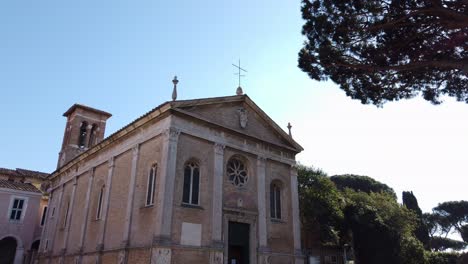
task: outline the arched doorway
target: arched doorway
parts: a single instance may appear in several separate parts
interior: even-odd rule
[[[15,259],[15,255],[17,247],[17,242],[15,238],[11,237],[6,237],[0,240],[0,264],[13,264]]]
[[[37,255],[39,248],[40,240],[36,240],[32,243],[31,247],[30,252],[28,255],[28,257],[27,262],[25,259],[25,263],[33,264],[37,256]]]

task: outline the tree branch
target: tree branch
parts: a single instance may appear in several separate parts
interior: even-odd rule
[[[426,61],[414,62],[403,65],[399,65],[391,66],[393,65],[385,66],[369,65],[359,64],[343,63],[339,62],[330,64],[323,64],[329,66],[334,66],[350,68],[364,70],[368,72],[376,72],[380,71],[393,70],[399,72],[410,71],[419,69],[424,68],[433,68],[454,69],[458,69],[462,71],[466,74],[468,74],[468,59],[463,60],[455,61],[450,60],[438,61]],[[348,57],[347,55],[342,57]]]

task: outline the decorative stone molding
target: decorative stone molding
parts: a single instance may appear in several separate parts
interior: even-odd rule
[[[94,166],[89,169],[90,176],[88,177],[93,178],[94,178],[96,166],[95,168]]]
[[[170,264],[171,262],[171,249],[169,248],[155,248],[157,249],[153,249],[151,261],[151,264]]]
[[[171,245],[171,241],[170,237],[161,235],[157,235],[159,236],[153,236],[153,246],[164,245]]]
[[[225,145],[220,143],[216,143],[215,142],[214,147],[215,154],[221,155],[224,154]]]
[[[258,251],[260,253],[264,254],[268,254],[272,252],[270,248],[267,246],[259,246]]]
[[[128,248],[129,246],[129,240],[122,240],[120,245],[121,245],[122,248]]]
[[[223,252],[216,251],[212,251],[214,252],[211,252],[210,257],[210,264],[222,264],[223,262]]]
[[[136,157],[137,156],[138,156],[140,145],[141,144],[136,144],[132,149],[132,153],[134,160]]]
[[[239,188],[243,187],[247,184],[249,180],[249,176],[247,168],[247,166],[244,162],[244,161],[238,158],[234,157],[229,160],[227,166],[226,172],[228,177],[228,181],[232,183],[235,186]]]
[[[222,250],[224,247],[224,242],[221,240],[213,240],[212,243],[212,247],[216,249]]]
[[[113,168],[115,165],[115,157],[111,157],[110,159],[109,157],[108,164],[108,168]]]
[[[174,127],[170,127],[164,131],[164,135],[171,141],[177,141],[181,131],[178,129]]]
[[[116,263],[121,264],[125,264],[126,262],[126,255],[127,255],[125,251],[120,251],[118,254],[118,262]]]
[[[237,110],[237,111],[239,115],[239,123],[241,128],[246,128],[248,122],[248,118],[247,111],[245,108],[242,107]]]

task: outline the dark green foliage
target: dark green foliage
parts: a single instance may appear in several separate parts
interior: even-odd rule
[[[434,103],[439,103],[441,94],[451,96],[461,101],[468,102],[468,49],[466,49],[467,29],[468,25],[467,0],[441,0],[437,1],[415,0],[411,1],[353,0],[302,0],[302,15],[305,22],[301,33],[307,38],[299,54],[299,67],[313,79],[320,81],[329,78],[339,85],[351,98],[359,100],[363,103],[381,105],[389,101],[395,101],[420,95],[425,99]]]
[[[428,252],[426,256],[428,262],[426,263],[431,264],[457,264],[457,260],[459,256],[459,254],[458,253],[440,252]]]
[[[323,171],[311,167],[301,166],[297,166],[298,174],[299,194],[301,218],[304,227],[310,229],[318,226],[321,240],[324,243],[339,244],[338,228],[343,220],[342,208],[343,204],[343,199],[333,183],[330,180]]]
[[[430,240],[430,248],[436,251],[444,251],[448,249],[457,250],[461,250],[465,248],[467,243],[460,241],[444,237],[437,236],[433,236]]]
[[[403,191],[402,195],[403,205],[404,205],[409,209],[416,213],[418,216],[422,216],[422,211],[419,206],[418,203],[418,202],[412,191],[411,192]]]
[[[377,181],[370,177],[366,176],[355,175],[349,174],[343,175],[336,175],[329,178],[334,182],[338,189],[342,191],[346,188],[352,189],[356,191],[360,191],[368,193],[373,192],[385,192],[393,196],[396,201],[396,195],[393,189],[388,186],[387,185]]]
[[[398,253],[399,257],[399,263],[404,264],[426,264],[426,253],[423,244],[416,238],[410,235],[403,235],[400,240],[400,252]]]
[[[462,253],[458,259],[458,260],[457,264],[468,264],[468,252],[464,252],[466,253]]]
[[[404,191],[402,194],[403,205],[408,209],[412,211],[416,214],[417,218],[417,223],[415,231],[414,229],[414,234],[417,239],[422,243],[426,249],[430,249],[429,240],[429,232],[427,227],[424,222],[422,217],[423,217],[422,211],[419,206],[416,198],[413,193],[414,192],[408,192]]]
[[[445,232],[447,234],[453,230],[454,230],[460,234],[465,242],[468,242],[468,201],[448,201],[440,204],[433,209],[433,214],[439,218],[439,224]]]
[[[462,225],[460,232],[463,240],[467,243],[468,243],[468,224],[463,226]]]
[[[452,201],[446,202],[440,204],[432,210],[434,213],[439,215],[445,217],[452,227],[460,231],[463,224],[468,222],[468,201]]]
[[[451,229],[451,226],[447,219],[443,216],[438,214],[432,213],[424,213],[423,216],[423,220],[427,228],[428,228],[429,234],[431,237],[437,235],[435,234],[439,234],[448,235]]]
[[[405,257],[401,254],[410,254],[409,252],[422,247],[422,244],[416,240],[411,240],[411,234],[416,223],[416,218],[414,213],[399,205],[392,195],[385,192],[372,193],[359,192],[348,189],[345,192],[347,204],[344,210],[346,228],[352,231],[355,254],[357,260],[361,263],[378,263],[385,264],[414,263],[424,263],[424,259],[418,259],[422,256],[416,254],[413,256],[419,260],[408,262],[403,262]]]
[[[425,224],[428,228],[431,239],[430,245],[432,249],[437,251],[449,249],[458,250],[466,248],[467,244],[461,241],[452,240],[447,238],[448,235],[454,232],[458,232],[466,243],[467,239],[468,219],[468,201],[448,201],[440,204],[433,209],[433,213],[429,214],[424,214],[423,217]]]

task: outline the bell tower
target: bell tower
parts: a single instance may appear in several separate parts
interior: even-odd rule
[[[63,114],[67,119],[61,150],[59,154],[59,158],[57,167],[59,168],[85,151],[97,144],[103,140],[106,125],[106,121],[112,114],[80,104],[75,104]]]

